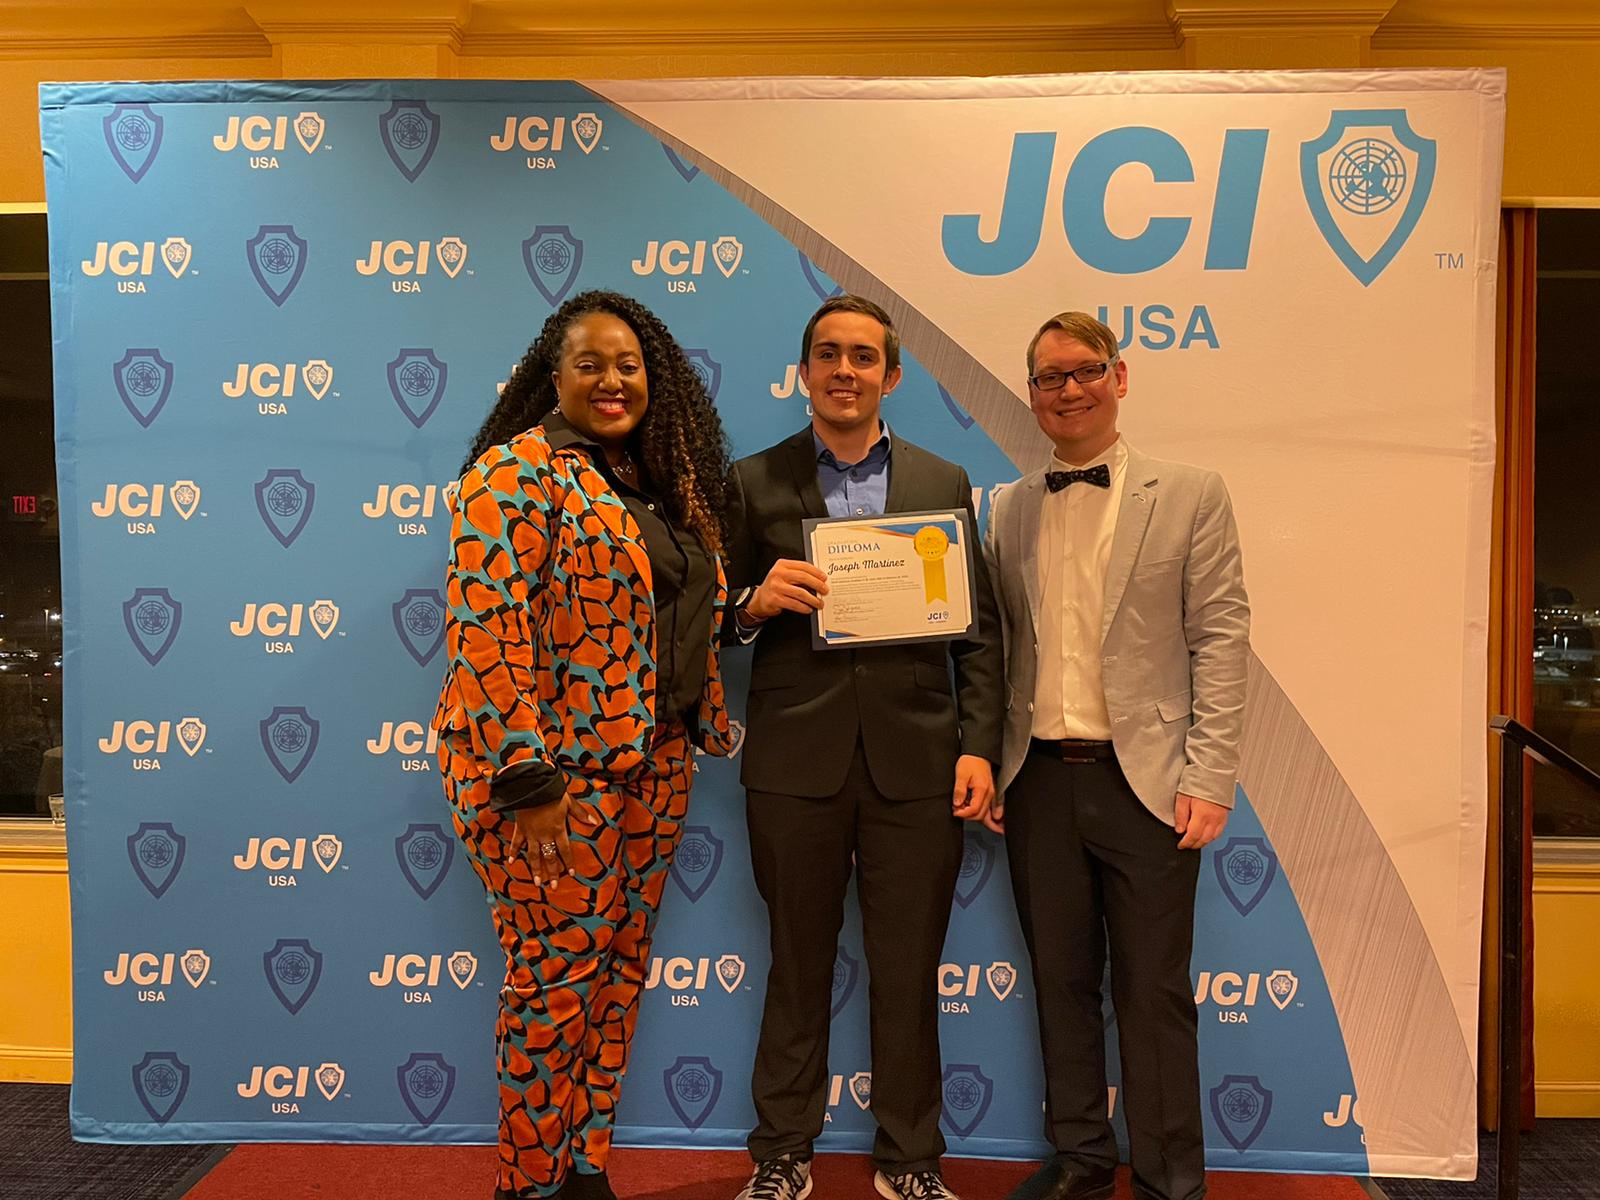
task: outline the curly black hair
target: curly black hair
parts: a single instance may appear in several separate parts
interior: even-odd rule
[[[463,468],[464,473],[488,449],[510,441],[539,423],[558,403],[551,373],[557,369],[569,329],[579,319],[598,312],[615,316],[627,324],[640,341],[650,399],[645,413],[630,439],[633,455],[656,485],[668,488],[660,498],[674,522],[694,533],[708,550],[718,553],[728,542],[726,484],[730,469],[730,446],[719,417],[700,378],[663,322],[637,300],[613,291],[590,290],[575,295],[552,313],[505,385],[499,400],[479,429]]]

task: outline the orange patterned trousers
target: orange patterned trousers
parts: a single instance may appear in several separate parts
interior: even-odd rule
[[[489,810],[489,784],[441,741],[440,754],[456,829],[491,900],[495,929],[507,961],[496,1028],[499,1089],[499,1151],[497,1198],[547,1196],[557,1192],[570,1170],[593,1174],[606,1169],[616,1105],[646,974],[652,933],[673,854],[681,837],[693,772],[692,749],[681,723],[659,729],[646,764],[627,777],[569,775],[571,862],[568,872],[547,886],[536,886],[526,858],[509,847],[514,821]]]

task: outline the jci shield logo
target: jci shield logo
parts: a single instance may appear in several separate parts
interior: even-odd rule
[[[681,1056],[664,1073],[665,1092],[670,1106],[685,1127],[692,1130],[699,1128],[711,1113],[719,1099],[723,1078],[722,1073],[705,1056]]]
[[[742,956],[726,954],[718,958],[715,967],[718,981],[727,993],[731,994],[737,990],[744,978],[746,967]]]
[[[662,148],[670,163],[686,183],[691,182],[700,172],[700,167],[685,161],[672,147],[663,143]]]
[[[810,287],[820,300],[826,300],[843,294],[843,288],[837,285],[817,268],[803,251],[797,251],[802,273]]]
[[[343,842],[333,834],[318,834],[313,843],[313,856],[318,866],[327,874],[331,874],[342,856]]]
[[[298,469],[273,469],[253,486],[259,514],[272,534],[285,548],[289,547],[306,527],[313,510],[316,488]]]
[[[569,226],[550,226],[540,225],[522,244],[524,263],[532,283],[550,304],[558,305],[566,298],[581,270],[583,255],[583,242],[572,235]]]
[[[133,183],[140,182],[152,165],[160,149],[163,135],[163,118],[148,104],[119,104],[102,120],[106,142],[117,165]]]
[[[975,835],[970,835],[965,839],[954,899],[964,908],[969,907],[982,892],[993,870],[994,852],[991,844]]]
[[[264,750],[273,766],[287,783],[294,783],[314,756],[319,738],[320,722],[310,717],[305,707],[275,707],[269,716],[260,722],[260,735]]]
[[[715,402],[720,385],[722,374],[722,365],[705,349],[686,349],[685,355],[703,387],[708,398]]]
[[[447,835],[441,825],[414,823],[408,826],[405,833],[396,839],[395,848],[400,870],[408,883],[421,899],[428,900],[443,881],[452,861],[455,839]]]
[[[458,951],[451,954],[447,962],[450,977],[459,989],[464,991],[470,985],[476,974],[478,967],[478,961],[475,955],[467,951]]]
[[[173,645],[180,629],[183,605],[174,599],[166,588],[140,588],[122,604],[125,627],[136,648],[151,666],[158,664]]]
[[[117,393],[128,410],[142,427],[149,428],[166,404],[173,386],[173,365],[155,348],[130,348],[113,367],[114,380]]]
[[[194,757],[204,745],[209,727],[199,718],[190,716],[181,719],[176,730],[180,746],[188,756]]]
[[[333,382],[333,367],[324,359],[314,359],[306,362],[302,368],[301,376],[308,392],[318,401],[322,400]]]
[[[586,111],[577,114],[572,123],[572,129],[575,141],[586,156],[592,153],[598,144],[603,130],[603,121],[595,113]]]
[[[456,1068],[447,1062],[440,1053],[414,1053],[396,1070],[400,1095],[406,1106],[419,1123],[425,1126],[431,1124],[440,1116],[450,1099],[456,1078]]]
[[[1258,1138],[1270,1119],[1273,1093],[1263,1087],[1256,1076],[1227,1075],[1208,1093],[1211,1112],[1220,1132],[1234,1149],[1244,1151]]]
[[[431,589],[408,589],[401,599],[392,606],[393,623],[398,636],[412,658],[420,665],[425,666],[443,644],[445,604],[439,591]]]
[[[322,640],[327,640],[337,627],[340,615],[340,607],[324,597],[313,602],[308,614],[313,629]]]
[[[1269,997],[1277,1008],[1282,1011],[1293,1001],[1298,989],[1298,978],[1288,969],[1276,969],[1268,976],[1266,982]]]
[[[697,902],[706,892],[718,874],[723,857],[724,843],[714,835],[710,826],[687,826],[670,869],[672,878],[691,902]]]
[[[301,112],[296,117],[294,123],[294,132],[297,140],[308,154],[313,153],[320,145],[326,129],[325,121],[316,112]]]
[[[281,307],[293,292],[303,275],[308,258],[308,243],[295,232],[293,225],[261,225],[254,236],[247,241],[246,249],[251,272],[259,286],[275,305]]]
[[[322,974],[323,955],[314,949],[307,939],[279,939],[271,950],[262,955],[267,980],[274,995],[291,1015],[298,1014],[314,992]]]
[[[175,831],[171,823],[142,823],[127,840],[128,855],[136,875],[153,897],[160,899],[179,875],[184,858],[186,839]]]
[[[346,1077],[344,1069],[338,1063],[321,1063],[317,1069],[315,1076],[316,1083],[319,1090],[328,1101],[334,1100],[342,1090]]]
[[[431,348],[402,349],[397,357],[387,364],[387,375],[391,393],[400,410],[416,428],[422,428],[442,401],[446,387],[448,368],[435,354]]]
[[[193,988],[199,988],[209,973],[211,959],[207,953],[198,949],[192,949],[185,952],[181,958],[180,965],[185,978]]]
[[[738,239],[730,235],[725,235],[718,238],[713,244],[711,248],[715,264],[725,278],[730,277],[739,266],[744,252],[744,247]]]
[[[1003,1002],[1008,998],[1016,983],[1017,973],[1012,963],[1004,961],[996,961],[989,965],[985,973],[987,985],[997,1000]]]
[[[469,251],[467,244],[460,238],[454,235],[440,238],[435,247],[435,253],[441,267],[449,278],[454,279],[465,266]]]
[[[180,517],[186,521],[190,519],[196,510],[201,498],[201,489],[193,480],[176,480],[173,485],[169,494],[173,507]]]
[[[169,237],[161,245],[162,262],[173,278],[181,278],[187,269],[192,259],[192,248],[185,238],[178,237]]]
[[[429,109],[426,103],[418,101],[396,101],[379,118],[380,133],[384,147],[390,158],[408,181],[414,183],[429,164],[439,141],[440,117]]]
[[[1248,915],[1262,900],[1272,885],[1278,870],[1278,858],[1263,838],[1232,838],[1213,855],[1214,870],[1224,895],[1241,915]]]
[[[993,1097],[994,1084],[975,1064],[950,1064],[943,1073],[943,1124],[958,1136],[968,1137],[977,1129],[987,1112]]]
[[[872,1092],[872,1076],[870,1072],[858,1072],[849,1079],[848,1084],[851,1096],[859,1108],[867,1111],[870,1107]]]
[[[849,1001],[858,980],[860,964],[849,953],[844,947],[840,946],[837,951],[832,974],[830,1009],[830,1016],[836,1017]]]
[[[1332,111],[1327,129],[1317,138],[1300,144],[1300,160],[1303,191],[1314,220],[1337,257],[1365,287],[1373,283],[1403,247],[1419,222],[1431,192],[1437,164],[1437,141],[1419,136],[1410,126],[1405,109],[1356,109]]]
[[[183,1102],[190,1080],[190,1068],[173,1052],[147,1052],[138,1064],[132,1067],[133,1088],[140,1104],[155,1122],[162,1125],[169,1121]]]

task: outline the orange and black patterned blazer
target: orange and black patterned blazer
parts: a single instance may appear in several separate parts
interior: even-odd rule
[[[656,650],[651,568],[638,525],[584,450],[572,445],[554,450],[541,427],[486,452],[463,477],[454,503],[445,642],[450,661],[433,724],[458,783],[463,773],[489,777],[494,807],[503,807],[500,782],[516,778],[521,798],[555,799],[568,773],[626,775],[645,762],[655,728]],[[728,601],[721,557],[713,556],[716,577],[705,686],[688,728],[693,741],[709,754],[726,755],[731,747],[716,635]]]

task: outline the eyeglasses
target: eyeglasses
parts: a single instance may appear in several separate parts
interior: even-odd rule
[[[1067,372],[1049,372],[1027,378],[1029,384],[1035,391],[1046,392],[1056,391],[1064,387],[1069,379],[1074,380],[1082,387],[1103,380],[1116,358],[1110,360],[1088,364]]]

